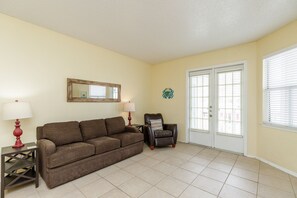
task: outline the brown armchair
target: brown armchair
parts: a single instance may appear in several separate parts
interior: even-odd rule
[[[159,113],[157,114],[145,114],[144,117],[145,126],[144,127],[144,132],[148,137],[148,144],[151,150],[153,150],[155,146],[163,146],[172,145],[173,149],[175,147],[177,139],[177,124],[164,124],[163,118],[161,114]],[[154,123],[152,127],[152,123],[159,122],[160,121],[161,122],[157,129]],[[150,121],[153,120],[152,122]]]

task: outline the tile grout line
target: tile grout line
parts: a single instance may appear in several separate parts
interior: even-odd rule
[[[147,182],[133,174],[132,174],[129,172],[123,169],[128,166],[130,165],[128,165],[124,167],[117,167],[120,169],[117,171],[122,171],[129,174],[133,176],[133,177],[122,183],[117,186],[113,184],[109,181],[103,177],[101,178],[103,179],[110,183],[112,185],[117,189],[124,193],[125,194],[129,197],[131,197],[131,196],[121,189],[118,187],[120,186],[126,182],[135,178],[139,179],[150,185],[151,185],[151,184]],[[149,189],[137,197],[143,196],[142,195],[151,189],[150,187]],[[143,165],[139,163],[140,160],[138,161],[134,161],[134,163],[138,163],[138,164]],[[101,197],[109,192],[113,190],[113,189],[109,191],[100,196]],[[148,167],[146,168],[150,169],[152,168]],[[111,175],[109,174],[105,176]]]
[[[197,175],[195,178],[196,179],[192,179],[194,180],[188,185],[188,187],[183,190],[178,197],[180,197],[190,186],[194,186],[192,184],[197,178],[197,176],[198,178],[200,174],[206,167],[205,165],[205,168],[198,174]],[[194,158],[194,157],[204,150],[206,149],[204,148],[201,150],[193,156],[193,157],[186,161],[189,162],[190,160],[190,159]],[[184,170],[186,170],[185,168]],[[188,169],[187,171],[189,171]]]
[[[207,164],[203,170],[203,171],[200,171],[202,172],[198,175],[204,176],[200,174],[207,168],[211,168],[212,167],[207,167],[213,162],[213,160],[214,162],[217,157],[222,151],[218,151],[220,152]],[[219,195],[224,185],[224,182],[223,185],[218,193],[219,194],[214,196],[220,197],[219,196]],[[212,149],[210,146],[208,149]],[[210,193],[213,195],[215,194]],[[215,170],[217,170],[216,168]],[[209,178],[208,176],[207,178]],[[210,179],[212,179],[211,177]]]
[[[297,198],[297,196],[293,185],[291,176],[289,175],[290,182],[292,187],[295,198]]]
[[[147,184],[151,185],[151,187],[140,195],[137,197],[140,197],[150,190],[154,187],[171,196],[171,194],[161,189],[156,186],[158,184],[164,179],[172,175],[168,175],[160,171],[156,170],[151,167],[146,167],[148,166],[142,165],[153,171],[156,171],[165,175],[165,177],[160,180],[160,181],[155,184],[152,184],[148,182],[137,176],[133,175],[135,177],[145,182],[145,183],[149,183]],[[166,162],[158,160],[161,161],[154,165],[154,166],[158,164],[162,163],[162,162],[167,164]],[[135,163],[139,163],[141,166],[142,164],[138,162],[140,161],[135,161]],[[130,174],[132,173],[127,172],[128,171],[122,170]],[[147,156],[151,158],[152,158],[153,154],[152,156]],[[155,155],[158,153],[154,154]],[[153,159],[155,159],[154,157]],[[171,166],[173,166],[172,164]],[[178,166],[177,168],[179,168]]]
[[[200,174],[207,168],[209,168],[208,165],[212,163],[217,157],[221,152],[220,150],[219,153],[206,165],[204,166],[203,164],[204,168],[199,174],[198,173],[196,177],[186,189],[181,193],[179,197],[180,197],[185,190],[191,186],[197,188],[202,191],[206,192],[210,194],[218,197],[219,195],[220,194],[216,195],[205,190],[200,188],[193,185],[192,186],[193,182],[197,179],[197,177],[201,176],[206,177]],[[191,159],[193,158],[197,155],[204,150],[209,149],[213,149],[209,147],[208,147],[206,148],[205,148],[200,151],[195,155],[191,158]],[[191,163],[198,164],[194,162],[193,162]],[[214,179],[207,177],[208,178],[214,180]],[[189,160],[187,161],[190,161],[190,158]],[[200,163],[199,165],[201,165]],[[184,170],[186,170],[185,168]]]
[[[103,179],[109,183],[117,189],[121,191],[129,197],[131,197],[129,195],[116,186],[107,180],[108,179],[102,178]],[[115,189],[112,189],[102,195],[97,198],[99,198],[108,193],[112,191],[113,190]],[[135,177],[136,176],[132,177],[131,179]],[[128,181],[129,181],[129,180],[128,179]]]
[[[86,198],[88,197],[82,192],[80,188],[73,184],[72,182],[76,180],[72,180],[71,182],[76,189]],[[93,182],[95,182],[100,179],[102,179],[102,177],[95,172],[97,171],[93,172],[94,173],[98,176],[100,177],[98,179]],[[88,185],[90,184],[86,184],[86,185],[82,186],[82,188],[86,186],[87,185]],[[92,174],[91,172],[90,174]]]
[[[191,184],[189,184],[185,182],[180,180],[180,179],[173,177],[175,179],[182,182],[187,184],[188,186],[177,196],[180,197],[183,193]],[[184,160],[186,161],[184,162],[187,162],[200,152],[203,150],[204,149],[201,150],[191,158],[187,159],[187,160],[179,158],[179,159]],[[155,183],[156,188],[157,188],[163,191],[163,190],[157,187],[156,185],[160,183],[163,179],[161,180],[156,184]],[[180,168],[184,170],[186,169],[183,169],[180,164],[177,168]],[[171,178],[171,174],[170,175],[166,175],[168,178],[170,176]],[[197,176],[198,178],[198,174],[195,178],[195,180]],[[171,196],[176,197],[174,195]],[[166,163],[165,161],[164,163]]]
[[[158,188],[157,184],[158,184],[164,179],[168,177],[172,177],[172,178],[184,183],[187,185],[188,185],[180,194],[178,197],[180,197],[185,190],[190,186],[192,185],[190,184],[189,184],[179,179],[174,177],[170,174],[173,174],[171,173],[168,175],[163,173],[163,172],[153,169],[152,170],[158,171],[156,172],[160,172],[165,175],[166,175],[166,176],[154,185],[153,186],[162,191],[168,194],[173,196],[173,195],[159,188]],[[187,162],[203,150],[205,149],[201,149],[198,153],[194,154],[193,157],[192,157],[188,159],[184,159],[177,157],[178,158],[181,160],[185,160],[183,161]],[[181,165],[177,166],[177,168],[180,168],[186,171],[188,171],[190,170],[187,170],[181,167]],[[199,176],[199,174],[193,172],[194,174],[198,174],[192,182]],[[188,153],[181,152],[180,153],[186,154]],[[162,162],[167,164],[167,163],[162,161]],[[172,166],[174,165],[168,164]],[[178,150],[177,152],[179,152]],[[172,157],[174,157],[173,155]],[[191,172],[193,171],[190,171]]]
[[[130,179],[126,181],[128,181],[136,177],[137,178],[150,185],[152,186],[147,190],[138,196],[139,197],[141,197],[143,195],[155,186],[156,185],[153,185],[139,177],[128,172],[124,170],[121,170],[128,173],[134,176]],[[150,169],[150,170],[154,170],[150,167],[147,167],[148,169],[144,171],[144,172]],[[128,195],[128,197],[132,197],[126,193],[123,191],[124,193]],[[139,163],[140,164],[138,161],[134,163]],[[121,189],[117,187],[119,189],[122,191]],[[158,164],[161,162],[157,163]]]
[[[233,187],[240,190],[251,194],[256,195],[257,198],[257,194],[255,194],[246,190],[239,188],[235,186],[231,185]],[[258,182],[257,182],[250,180],[248,181],[251,181],[257,183],[257,186],[258,186]],[[248,179],[240,177],[240,178],[248,180]],[[232,171],[229,173],[232,175],[231,173]],[[258,191],[258,187],[257,187],[257,191]],[[252,170],[251,172],[253,172]],[[238,175],[237,177],[239,177]],[[227,185],[229,185],[228,183]],[[259,166],[260,168],[260,165]],[[259,173],[258,174],[259,176]]]
[[[261,162],[259,162],[258,175],[257,188],[257,192],[256,196],[260,195],[259,194],[259,184],[260,176],[260,172]]]
[[[224,182],[222,187],[217,197],[219,197],[225,185],[228,185],[226,183],[235,165],[238,160],[239,156],[238,154],[236,160],[234,163],[229,173],[228,174],[227,178],[225,180],[225,182]]]

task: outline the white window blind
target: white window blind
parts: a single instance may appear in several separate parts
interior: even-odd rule
[[[273,55],[264,59],[263,62],[263,95],[264,117],[264,123],[281,126],[297,129],[297,47],[292,49]]]

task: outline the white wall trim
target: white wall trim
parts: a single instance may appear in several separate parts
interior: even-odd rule
[[[189,119],[190,117],[189,112],[190,114],[189,107],[190,109],[189,99],[190,95],[189,86],[189,71],[186,71],[186,99],[185,98],[186,102],[186,111],[185,122],[185,126],[186,138],[185,143],[189,143],[190,141],[190,130],[189,132],[190,124]]]
[[[245,59],[243,62],[242,60],[243,66],[243,98],[244,96],[242,103],[243,101],[243,120],[243,124],[244,134],[243,132],[244,138],[244,155],[247,155],[248,147],[248,113],[249,115],[248,101],[247,96],[248,98],[248,67],[247,62]]]
[[[263,56],[262,59],[263,60],[275,55],[282,53],[286,51],[288,51],[297,47],[297,44],[295,44],[288,47],[284,48],[283,48],[279,50],[274,51]]]
[[[248,155],[245,156],[247,157],[254,158],[259,160],[260,161],[270,165],[271,166],[280,170],[289,174],[290,175],[295,176],[293,177],[297,177],[297,173],[281,166],[274,163],[270,161],[260,157]]]
[[[248,62],[246,60],[242,60],[240,61],[233,62],[221,63],[223,64],[210,65],[202,67],[196,67],[191,69],[187,69],[186,72],[187,76],[188,74],[188,73],[199,70],[203,70],[214,69],[214,68],[216,69],[222,67],[230,66],[234,65],[238,65],[243,64]]]

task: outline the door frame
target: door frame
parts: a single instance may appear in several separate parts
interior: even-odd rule
[[[230,66],[230,67],[241,64],[243,65],[243,73],[242,78],[243,86],[242,84],[243,89],[242,96],[242,105],[243,103],[242,112],[243,110],[242,117],[242,126],[243,130],[242,134],[244,143],[243,148],[244,146],[244,153],[243,153],[246,157],[247,153],[247,147],[248,149],[247,140],[248,129],[247,126],[248,110],[247,106],[248,106],[247,100],[248,86],[247,87],[248,72],[247,61],[237,61],[239,62],[234,62],[221,64],[217,65],[212,65],[204,67],[199,67],[192,69],[190,69],[186,70],[186,116],[185,120],[186,126],[185,130],[186,132],[186,143],[190,143],[190,125],[189,120],[190,116],[190,112],[189,107],[190,109],[189,99],[190,95],[189,86],[190,86],[189,79],[189,73],[195,71],[211,69],[217,69]]]

